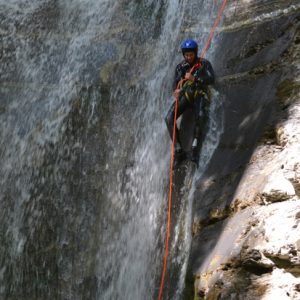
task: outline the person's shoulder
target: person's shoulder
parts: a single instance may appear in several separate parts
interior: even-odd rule
[[[185,60],[182,60],[178,65],[177,63],[176,69],[180,69],[185,68],[189,65],[188,64]]]
[[[204,65],[211,65],[211,62],[208,60],[204,58],[199,58],[201,64],[202,63]]]

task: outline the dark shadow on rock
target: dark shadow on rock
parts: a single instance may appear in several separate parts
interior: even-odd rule
[[[220,42],[215,54],[214,66],[219,77],[217,88],[220,94],[224,95],[224,132],[204,174],[197,186],[194,197],[193,212],[194,217],[193,230],[194,235],[187,274],[187,286],[184,299],[190,299],[194,294],[191,290],[197,271],[216,244],[223,229],[222,222],[206,237],[201,234],[203,228],[227,218],[233,212],[231,206],[234,195],[254,151],[260,143],[276,143],[274,132],[277,124],[288,118],[287,108],[290,104],[282,105],[290,90],[286,91],[284,84],[293,82],[295,71],[292,55],[299,38],[299,12],[288,16],[287,15],[235,31],[229,32],[222,32],[219,36]],[[292,84],[288,85],[292,88],[299,88]]]

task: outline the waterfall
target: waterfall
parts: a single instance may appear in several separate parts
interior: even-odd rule
[[[58,0],[10,1],[0,0],[1,13],[0,32],[2,44],[0,91],[1,156],[0,167],[0,245],[0,299],[153,299],[157,293],[161,273],[170,151],[170,143],[164,123],[164,116],[173,100],[171,93],[174,68],[181,57],[178,45],[186,35],[183,29],[188,28],[190,34],[203,43],[213,21],[204,17],[216,10],[215,4],[208,1],[164,1],[148,0],[141,3],[131,0],[83,0],[64,1]],[[185,266],[188,255],[189,225],[191,221],[192,190],[178,217],[185,226],[185,239],[179,236],[180,228],[174,224],[175,232],[173,247],[180,245],[182,257],[173,258],[171,264],[179,264],[178,282],[173,283],[174,299],[179,299],[184,285]],[[210,136],[202,156],[208,157],[217,143],[215,132],[220,132],[219,121]],[[202,19],[191,22],[185,17],[194,11],[201,11]],[[205,166],[201,166],[195,178],[199,179]]]

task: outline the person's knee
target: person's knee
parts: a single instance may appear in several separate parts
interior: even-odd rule
[[[201,129],[205,126],[206,122],[207,121],[205,116],[203,115],[199,115],[196,120],[196,125],[197,123],[196,127],[199,127]]]
[[[202,126],[200,124],[196,124],[195,128],[194,129],[194,138],[199,138],[199,136],[202,130]]]
[[[165,122],[168,127],[169,127],[171,123],[172,126],[173,121],[173,117],[174,119],[173,114],[172,112],[168,112],[165,118]]]

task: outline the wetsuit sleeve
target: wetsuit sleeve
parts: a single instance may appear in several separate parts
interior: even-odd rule
[[[206,60],[202,60],[202,66],[199,70],[199,72],[196,72],[195,75],[195,83],[201,85],[209,85],[214,83],[215,82],[215,78],[214,71],[210,62]]]
[[[173,84],[173,89],[176,89],[178,82],[181,80],[182,76],[182,71],[180,65],[177,65],[177,66],[175,70],[175,74]]]

